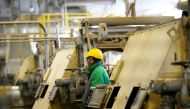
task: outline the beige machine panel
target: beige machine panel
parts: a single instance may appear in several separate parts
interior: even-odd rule
[[[48,98],[49,98],[50,93],[55,83],[56,78],[57,79],[61,79],[64,75],[65,70],[71,62],[75,60],[72,60],[72,55],[74,54],[75,50],[76,49],[66,49],[62,50],[58,52],[57,53],[50,68],[52,70],[47,70],[50,72],[46,74],[48,74],[48,78],[46,78],[46,84],[50,85],[49,86],[45,95],[44,98],[38,98],[35,102],[34,107],[33,105],[33,109],[51,109],[51,105]],[[47,77],[46,75],[45,77]]]
[[[27,80],[28,79],[26,75],[28,74],[26,73],[33,72],[37,67],[37,65],[36,60],[34,56],[29,56],[25,59],[24,60],[22,64],[19,71],[16,75],[15,78],[15,82],[20,79],[23,80]]]
[[[130,36],[130,37],[124,51],[123,55],[121,59],[123,62],[123,66],[122,66],[120,74],[116,82],[116,84],[120,84],[121,88],[114,103],[112,108],[115,109],[124,109],[129,96],[130,96],[132,90],[135,86],[143,88],[147,88],[149,85],[150,81],[156,79],[165,61],[172,44],[178,38],[176,38],[178,34],[176,32],[180,24],[180,20],[176,20],[176,21],[171,22],[157,26],[147,29],[135,32],[134,35]],[[176,31],[172,31],[173,27]]]

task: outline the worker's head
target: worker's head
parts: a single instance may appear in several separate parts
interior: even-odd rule
[[[97,62],[102,60],[103,59],[103,55],[101,50],[96,48],[92,48],[94,49],[90,49],[86,54],[87,61],[87,65],[90,66]]]

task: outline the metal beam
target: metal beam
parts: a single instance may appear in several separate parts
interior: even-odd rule
[[[31,39],[44,39],[55,40],[58,38],[54,37],[46,37],[48,38],[44,37],[17,37],[5,38],[1,38],[0,36],[0,40],[18,40]],[[77,38],[59,38],[62,40],[70,42],[71,41],[76,40],[80,40]]]
[[[154,25],[169,21],[173,20],[175,18],[172,16],[162,16],[160,17],[120,17],[104,18],[90,18],[82,19],[81,24],[84,27],[86,23],[90,26],[97,25],[100,23],[105,23],[109,26],[127,25]]]
[[[17,43],[32,42],[41,42],[50,41],[54,41],[58,39],[54,38],[35,38],[23,37],[25,38],[21,37],[15,37],[11,38],[0,38],[0,43]],[[72,44],[79,43],[80,40],[77,38],[60,38],[62,43],[68,43],[66,44],[70,43],[74,43]]]
[[[133,31],[135,31],[139,28],[144,28],[141,26],[142,27],[138,26],[140,27],[124,27],[110,28],[108,26],[107,32],[110,33],[125,33]],[[98,28],[89,28],[89,31],[92,32],[98,32]]]
[[[38,32],[34,33],[0,33],[0,36],[8,36],[6,35],[15,36],[23,36],[24,38],[24,36],[28,37],[28,35],[32,35],[37,36],[42,35],[44,38],[46,34],[48,35],[55,36],[56,36],[57,33],[37,33]],[[61,34],[65,35],[65,33],[64,33],[63,32],[58,34],[63,35]]]
[[[116,2],[116,0],[76,0],[78,1],[74,0],[76,1],[72,0],[74,1],[68,1],[66,5],[69,7],[72,6],[84,6],[93,4],[97,3],[95,4],[112,4]]]
[[[9,24],[33,24],[46,23],[57,23],[57,21],[7,21],[3,22],[0,22],[0,25]]]

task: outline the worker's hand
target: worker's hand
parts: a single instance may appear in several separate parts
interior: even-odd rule
[[[96,86],[96,88],[100,89],[104,89],[109,85],[104,84],[100,84]]]
[[[81,70],[81,72],[85,73],[87,69],[87,67],[82,67]]]
[[[78,85],[83,86],[87,84],[86,80],[82,78],[81,78],[78,83]]]

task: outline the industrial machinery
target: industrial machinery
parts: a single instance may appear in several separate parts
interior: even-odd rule
[[[188,11],[190,16],[190,9],[187,8],[187,2],[178,3],[178,8],[184,9],[182,18],[176,19],[170,16],[160,17],[136,17],[135,8],[135,0],[127,13],[128,16],[131,11],[131,17],[90,18],[81,19],[81,26],[79,30],[81,37],[74,37],[73,33],[78,33],[75,28],[68,30],[70,19],[67,14],[56,16],[53,14],[45,14],[39,18],[39,21],[26,21],[0,22],[0,27],[3,31],[0,35],[0,46],[0,69],[1,73],[0,77],[5,78],[4,80],[0,80],[2,85],[0,87],[0,108],[6,109],[13,108],[54,109],[81,109],[85,108],[108,109],[190,109],[190,85],[189,81],[190,75],[190,35]],[[84,101],[83,97],[88,83],[88,78],[85,74],[85,64],[84,53],[89,49],[95,47],[101,49],[105,54],[104,62],[109,56],[105,53],[111,50],[122,52],[122,56],[110,71],[108,67],[108,72],[110,76],[110,85],[99,85],[91,89]],[[38,1],[40,9],[34,10],[32,2],[30,7],[25,8],[33,10],[31,14],[40,11],[45,12],[64,11],[65,14],[67,10],[62,8],[67,8],[67,5],[59,9],[57,6],[65,4],[67,0],[51,0],[49,1]],[[8,18],[14,19],[19,15],[15,15],[13,11]],[[77,0],[74,2],[79,2],[79,6],[91,1],[81,1]],[[45,11],[43,6],[47,4],[53,8]],[[72,26],[78,25],[78,20],[72,20]],[[59,20],[51,21],[54,17],[61,19],[61,25],[58,24]],[[59,37],[64,34],[68,35],[68,33],[72,36],[68,38]],[[68,7],[73,6],[73,0],[68,2]],[[6,81],[15,75],[14,81]],[[20,6],[10,4],[13,9]],[[34,54],[32,48],[36,48],[37,52]],[[103,62],[104,67],[110,66],[110,64],[107,65]],[[19,3],[9,0],[10,3]],[[109,0],[108,2],[115,2],[115,0]],[[9,86],[11,82],[15,86]],[[13,50],[18,52],[12,54]],[[30,1],[27,1],[19,4],[23,4]],[[62,44],[67,42],[67,46]],[[101,0],[93,2],[102,2]],[[23,7],[21,7],[21,12],[23,11]],[[38,42],[33,44],[30,42]],[[5,1],[2,2],[2,6]]]
[[[175,61],[182,60],[186,60],[187,55],[184,51],[186,47],[184,44],[186,43],[185,40],[186,36],[185,31],[185,23],[183,18],[181,19],[173,20],[166,23],[161,24],[141,30],[138,30],[128,37],[128,41],[124,49],[123,55],[114,68],[111,74],[110,80],[111,84],[108,86],[97,86],[93,91],[88,99],[87,106],[93,108],[110,108],[117,109],[118,107],[123,108],[127,108],[138,109],[143,107],[149,109],[156,108],[160,108],[158,103],[161,98],[159,94],[149,93],[149,84],[151,80],[160,79],[176,79],[176,74],[178,79],[182,77],[181,72],[184,70],[180,67],[171,66],[170,63]],[[80,57],[78,53],[80,49],[77,49],[78,51],[66,49],[65,50],[57,52],[55,57],[51,66],[47,71],[43,80],[36,94],[36,99],[34,104],[33,109],[38,109],[39,107],[45,109],[79,108],[83,108],[81,105],[82,103],[80,98],[85,86],[85,76],[82,76],[82,69],[78,65],[78,60]],[[101,34],[100,43],[104,38],[106,34]],[[152,99],[156,97],[157,99]]]
[[[78,76],[76,72],[71,73],[71,72],[66,70],[71,69],[75,69],[73,70],[78,69],[78,59],[77,50],[73,49],[64,49],[62,50],[57,52],[55,57],[51,66],[47,71],[39,88],[36,94],[36,100],[34,104],[33,109],[38,109],[39,107],[45,109],[60,109],[65,106],[68,106],[64,103],[69,103],[67,102],[68,100],[66,99],[70,99],[69,95],[66,95],[64,94],[68,94],[67,91],[71,91],[72,94],[72,92],[73,91],[69,90],[71,88],[74,87],[69,83],[74,81],[74,79],[71,79],[75,76],[74,75]],[[57,79],[62,79],[67,82],[65,85],[60,81]],[[58,88],[61,86],[65,86],[69,85],[70,88],[69,89],[67,88]],[[56,84],[55,82],[56,80]],[[71,96],[73,94],[70,95]],[[65,91],[62,91],[63,90]]]
[[[189,94],[189,62],[185,62],[186,61],[182,62],[175,62],[171,64],[175,65],[179,65],[185,68],[185,69],[182,73],[182,78],[175,80],[168,80],[170,81],[164,80],[160,80],[152,81],[150,84],[150,88],[152,93],[156,93],[161,95],[160,108],[164,108],[175,109],[175,107],[178,108],[188,108],[190,107]]]
[[[85,50],[95,47],[99,48],[103,51],[111,50],[123,51],[122,57],[117,63],[110,75],[110,85],[108,86],[100,85],[94,88],[92,92],[88,96],[88,98],[85,104],[87,108],[120,109],[172,109],[186,109],[190,108],[189,89],[189,53],[190,53],[189,46],[189,19],[186,15],[179,19],[173,19],[173,17],[130,17],[116,18],[95,18],[83,19],[80,31],[81,35],[81,40],[79,45],[77,45],[77,49],[65,49],[58,51],[51,65],[46,72],[35,96],[35,102],[32,109],[37,109],[41,108],[46,109],[69,109],[84,108],[81,98],[84,92],[86,85],[86,77],[83,70],[84,64],[84,59],[83,54]],[[147,25],[142,27],[135,27],[130,25]],[[95,24],[99,28],[92,28]]]
[[[174,19],[172,16],[169,16],[165,17],[121,17],[101,18],[90,18],[82,19],[81,23],[81,27],[82,35],[87,41],[86,41],[88,45],[88,49],[95,47],[99,48],[104,51],[111,50],[116,50],[123,51],[123,50],[125,47],[125,45],[129,36],[133,34],[133,32],[138,30],[162,23]],[[98,26],[98,28],[93,28],[93,26]]]
[[[174,109],[174,107],[183,108],[188,106],[188,99],[189,95],[183,90],[187,91],[188,87],[188,79],[188,69],[184,71],[183,67],[170,65],[172,63],[179,64],[184,65],[182,64],[188,65],[188,62],[183,64],[177,61],[183,61],[187,60],[188,52],[186,42],[187,34],[187,17],[182,17],[184,18],[174,20],[161,24],[141,30],[136,31],[129,37],[122,56],[116,65],[112,72],[110,79],[111,83],[109,87],[105,88],[108,90],[104,90],[104,99],[100,98],[101,93],[94,92],[89,100],[89,107],[99,108],[103,108],[124,109],[138,109],[142,108],[149,109],[159,109],[163,107],[165,109]],[[180,92],[183,92],[179,95],[183,96],[180,101],[175,102],[176,101],[174,93]],[[156,84],[158,83],[151,80],[161,80],[163,81],[168,80],[171,82],[165,82],[161,84]],[[157,91],[159,94],[152,93]],[[177,80],[177,83],[171,80]],[[180,83],[182,79],[185,82]],[[153,92],[149,89],[154,89]],[[169,92],[170,95],[167,95],[167,92]],[[183,105],[178,105],[182,102]],[[159,103],[161,99],[161,106]],[[102,101],[100,102],[94,102],[95,101]]]
[[[86,45],[84,43],[86,40],[88,48],[97,47],[105,51],[114,48],[114,50],[122,50],[123,54],[111,73],[110,79],[111,83],[109,86],[97,86],[90,94],[86,103],[89,108],[111,108],[115,109],[120,108],[127,108],[138,109],[143,107],[150,109],[157,107],[159,107],[157,103],[160,99],[159,95],[151,94],[149,92],[149,83],[153,80],[160,78],[164,79],[174,74],[179,75],[183,68],[181,68],[170,66],[170,63],[179,60],[186,60],[187,54],[183,52],[186,47],[185,44],[185,36],[184,19],[173,20],[173,17],[155,17],[156,21],[150,21],[151,18],[136,18],[124,18],[96,19],[85,19],[82,21],[81,38],[82,39],[76,50],[72,49],[65,49],[57,52],[55,57],[51,66],[47,71],[39,88],[36,94],[36,98],[33,109],[43,108],[44,109],[48,109],[83,108],[81,97],[84,91],[86,83],[85,80],[87,79],[83,74],[84,61],[83,52],[87,49],[84,49]],[[125,28],[124,33],[127,31],[129,33],[119,37],[110,37],[109,31],[114,31],[118,34],[121,27],[109,27],[116,25],[122,25],[124,22],[131,25],[142,24],[157,25],[155,26],[146,26],[139,30],[136,26],[134,32],[129,32],[130,27]],[[90,26],[95,24],[100,26],[94,33]],[[157,101],[152,98],[157,97]],[[114,19],[118,19],[115,22]],[[118,36],[115,33],[114,36]],[[169,78],[175,78],[174,76]]]
[[[23,106],[26,107],[32,107],[35,99],[34,98],[36,92],[42,81],[44,70],[45,69],[41,69],[37,66],[39,65],[36,63],[40,61],[37,61],[37,57],[35,56],[30,56],[26,58],[25,59],[22,64],[19,71],[15,77],[14,84],[18,86],[20,86],[20,90],[23,103]]]

